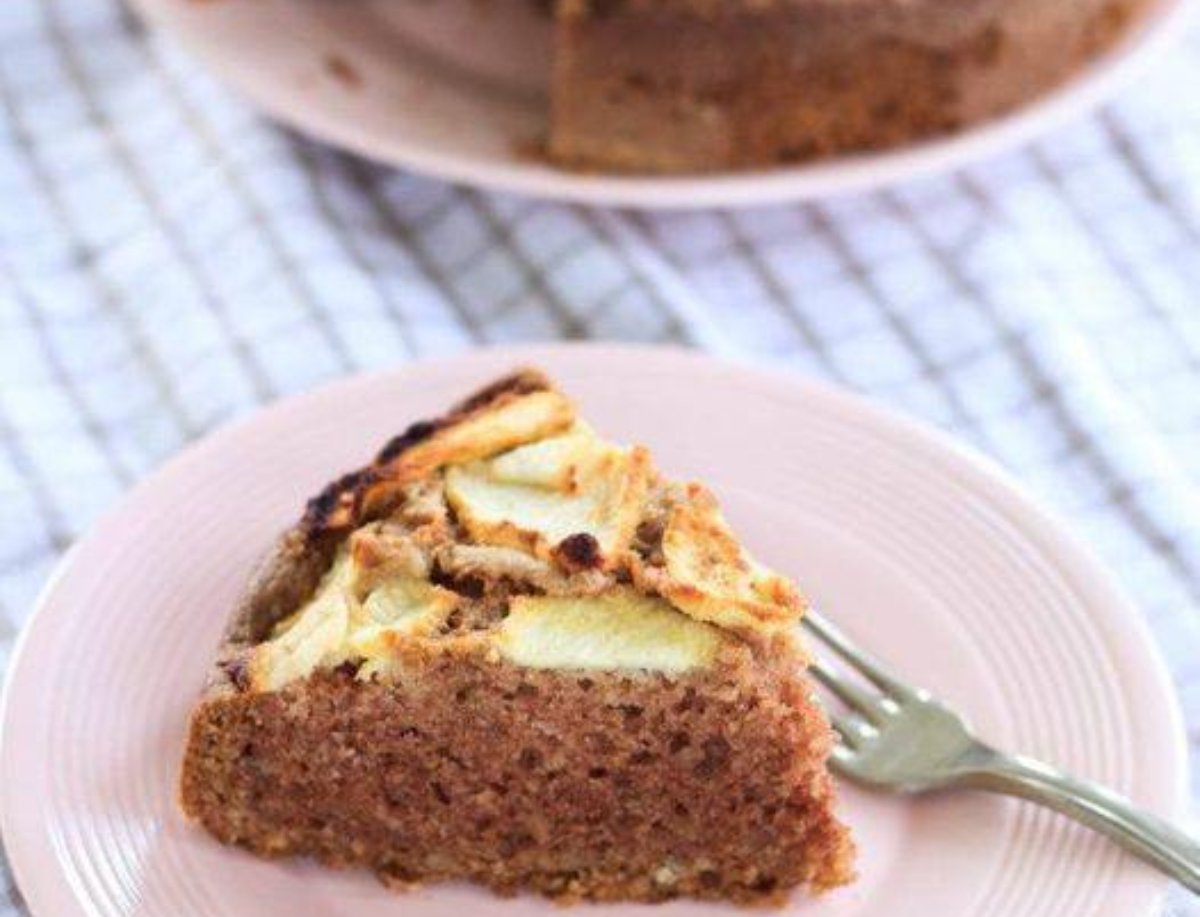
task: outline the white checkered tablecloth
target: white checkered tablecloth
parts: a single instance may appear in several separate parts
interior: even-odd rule
[[[1200,735],[1200,61],[1200,31],[1109,107],[1022,151],[963,171],[868,195],[753,212],[656,215],[566,207],[460,189],[368,164],[271,127],[160,38],[146,33],[111,0],[5,0],[0,7],[0,669],[39,588],[65,548],[133,482],[206,430],[272,400],[344,374],[495,342],[587,338],[679,342],[828,378],[957,434],[1004,464],[1070,523],[1136,598],[1170,662],[1193,735]],[[0,892],[0,915],[24,912],[12,882]],[[1170,913],[1200,915],[1200,907],[1177,894]]]

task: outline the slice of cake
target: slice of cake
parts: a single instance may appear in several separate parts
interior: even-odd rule
[[[338,480],[310,502],[302,520],[282,537],[237,610],[203,696],[191,720],[181,778],[182,810],[220,840],[267,856],[310,855],[329,865],[368,867],[391,885],[467,878],[506,893],[529,888],[560,900],[652,900],[682,896],[750,902],[778,900],[796,886],[818,891],[849,881],[853,845],[834,813],[834,789],[826,767],[832,732],[811,696],[796,630],[804,605],[791,583],[749,559],[704,487],[662,479],[644,448],[609,444],[577,417],[572,403],[537,372],[523,371],[498,381],[435,421],[418,423],[386,445],[372,464]]]

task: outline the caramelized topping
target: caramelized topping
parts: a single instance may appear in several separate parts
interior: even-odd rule
[[[388,677],[408,651],[455,651],[497,654],[519,665],[646,669],[673,672],[711,663],[719,644],[795,624],[804,608],[792,584],[747,557],[711,494],[700,485],[671,485],[658,478],[644,447],[622,448],[603,440],[575,417],[574,407],[539,374],[523,371],[486,388],[442,419],[415,424],[384,447],[373,466],[340,478],[309,504],[303,530],[325,534],[344,530],[337,558],[310,600],[276,627],[231,681],[270,691],[316,670],[352,663],[358,678]]]

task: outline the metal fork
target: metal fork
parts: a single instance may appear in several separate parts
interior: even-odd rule
[[[808,612],[804,620],[809,631],[878,690],[876,694],[817,659],[811,666],[812,675],[850,710],[830,719],[840,738],[830,757],[834,770],[870,787],[912,793],[955,787],[979,789],[1017,796],[1044,805],[1104,834],[1135,855],[1174,878],[1195,893],[1200,893],[1200,842],[1100,785],[1073,778],[1046,764],[1024,756],[1003,754],[975,737],[963,717],[926,690],[907,684],[816,612]]]

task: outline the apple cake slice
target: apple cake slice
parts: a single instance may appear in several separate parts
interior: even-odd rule
[[[415,424],[385,447],[371,465],[338,479],[311,501],[301,521],[281,538],[238,607],[190,726],[181,776],[182,810],[220,840],[267,856],[310,855],[329,865],[369,867],[390,885],[468,878],[504,893],[527,888],[562,900],[662,900],[680,896],[748,902],[777,901],[796,886],[818,891],[847,882],[852,874],[853,844],[834,812],[834,789],[825,765],[832,733],[811,695],[796,626],[805,606],[792,584],[748,558],[703,486],[665,481],[643,447],[621,448],[600,438],[541,373],[523,370],[489,386],[439,419]]]

